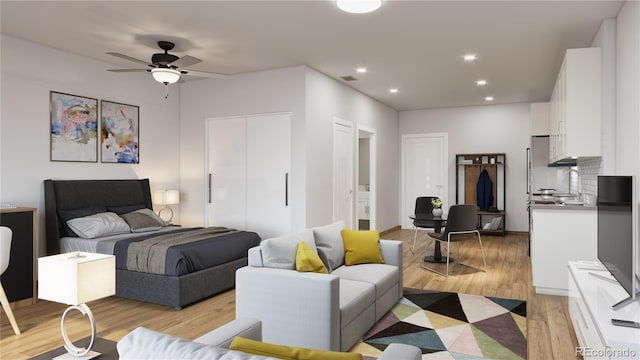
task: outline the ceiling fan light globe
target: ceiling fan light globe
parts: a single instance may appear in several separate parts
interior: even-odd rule
[[[359,14],[368,13],[376,10],[382,6],[382,0],[336,0],[336,4],[339,9],[346,12],[351,13]]]
[[[155,68],[151,70],[152,75],[156,81],[166,84],[172,84],[176,82],[180,79],[180,72],[176,70],[168,68]]]

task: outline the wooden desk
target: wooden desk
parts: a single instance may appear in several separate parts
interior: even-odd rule
[[[37,209],[33,208],[17,207],[18,208],[0,209],[0,225],[8,227],[13,231],[9,266],[6,271],[2,274],[1,280],[9,301],[14,302],[24,300],[35,303],[37,291],[36,286],[36,213]]]

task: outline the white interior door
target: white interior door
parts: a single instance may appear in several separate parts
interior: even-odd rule
[[[344,220],[346,228],[353,228],[354,214],[354,177],[353,173],[354,141],[352,124],[340,119],[334,118],[333,153],[333,221]]]
[[[289,191],[289,187],[292,180],[290,168],[291,141],[290,130],[290,114],[277,114],[275,115],[266,115],[247,117],[247,124],[247,229],[258,232],[263,239],[290,233],[291,229],[291,219]]]
[[[400,222],[405,229],[412,229],[412,221],[407,217],[414,213],[416,197],[424,196],[437,196],[443,200],[443,208],[446,212],[448,204],[448,177],[447,166],[448,162],[447,143],[447,134],[420,134],[416,135],[402,135],[402,193],[401,216]]]
[[[222,118],[220,119],[209,119],[208,124],[208,141],[207,218],[206,226],[223,226],[240,229],[246,229],[246,123],[245,118]]]

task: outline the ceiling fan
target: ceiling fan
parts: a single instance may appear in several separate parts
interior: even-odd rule
[[[107,54],[145,65],[149,68],[141,69],[108,69],[108,71],[115,72],[137,72],[146,71],[151,73],[155,80],[166,85],[175,83],[180,80],[180,75],[191,73],[198,76],[209,77],[217,77],[227,75],[222,73],[211,72],[191,70],[185,69],[203,61],[199,59],[188,55],[180,57],[168,52],[174,48],[175,44],[168,41],[158,41],[157,44],[165,53],[156,53],[152,55],[151,62],[149,62],[115,52],[107,52]]]

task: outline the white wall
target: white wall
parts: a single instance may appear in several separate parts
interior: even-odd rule
[[[400,112],[399,135],[426,133],[448,133],[449,154],[448,193],[451,203],[455,203],[455,155],[463,153],[506,153],[506,230],[511,231],[528,231],[528,217],[526,209],[526,161],[525,152],[529,144],[529,110],[530,104],[493,105],[409,111]]]
[[[376,229],[383,231],[397,226],[398,202],[399,147],[398,142],[398,115],[397,111],[358,92],[312,69],[306,68],[306,100],[307,176],[307,226],[314,226],[326,224],[332,221],[332,173],[333,155],[331,150],[333,141],[333,118],[337,117],[353,123],[354,141],[357,141],[357,125],[363,125],[376,130],[376,154],[377,158],[376,177]],[[353,213],[356,214],[355,201]]]
[[[635,175],[636,179],[640,179],[640,145],[637,141],[640,137],[640,1],[627,1],[617,16],[617,34],[616,89],[617,100],[616,107],[617,116],[616,123],[616,173],[623,175],[628,174]],[[638,246],[638,259],[636,272],[640,275],[640,246]],[[640,195],[640,181],[636,181],[636,192]]]
[[[219,80],[205,80],[191,81],[181,85],[180,122],[180,169],[181,189],[185,195],[181,200],[180,208],[182,225],[191,226],[202,226],[205,222],[205,127],[205,119],[228,116],[288,112],[292,112],[292,168],[290,177],[292,216],[292,225],[294,229],[302,229],[305,225],[305,199],[306,191],[304,182],[306,145],[305,140],[304,81],[305,66],[279,69],[226,77]]]
[[[1,40],[1,53],[0,168],[0,201],[38,209],[38,254],[43,255],[46,249],[44,234],[44,204],[43,179],[100,179],[123,178],[150,178],[152,189],[178,188],[178,113],[180,94],[179,89],[172,89],[169,99],[164,100],[164,88],[147,74],[118,74],[107,72],[113,65],[2,35]],[[140,165],[118,164],[50,162],[50,125],[49,100],[51,90],[72,94],[136,105],[140,107]],[[179,213],[175,215],[179,221]]]

